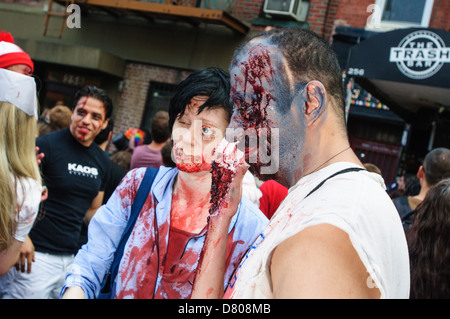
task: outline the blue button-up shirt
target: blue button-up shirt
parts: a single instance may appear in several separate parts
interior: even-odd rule
[[[169,239],[170,217],[173,185],[179,169],[161,166],[152,186],[151,193],[143,207],[125,248],[115,283],[115,296],[121,298],[168,298],[177,294],[182,298],[190,298],[193,281],[206,234],[206,229],[198,235],[194,235],[188,240],[181,256],[169,272],[165,267]],[[115,252],[130,216],[131,206],[145,172],[145,168],[139,168],[131,171],[126,175],[107,203],[98,210],[90,222],[88,233],[88,243],[81,248],[74,259],[73,266],[66,278],[61,294],[69,287],[78,286],[83,289],[87,298],[94,298],[98,295],[101,283],[112,262]],[[268,224],[268,220],[256,206],[243,196],[237,212],[230,223],[228,239],[226,272],[224,278],[224,290],[230,279],[244,254]],[[156,210],[156,222],[154,218]]]

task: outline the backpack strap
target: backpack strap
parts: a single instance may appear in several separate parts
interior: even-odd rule
[[[401,217],[402,217],[410,212],[411,208],[409,204],[408,197],[409,196],[403,196],[397,197],[392,200],[400,216]]]
[[[351,167],[353,168],[350,168],[344,169],[333,174],[328,177],[318,184],[313,190],[308,193],[305,197],[306,198],[316,191],[328,180],[338,175],[350,172],[355,172],[360,171],[365,169],[361,168]]]
[[[98,298],[109,298],[109,296],[112,292],[112,286],[117,275],[120,262],[121,261],[126,243],[133,229],[140,212],[147,198],[154,180],[159,170],[148,166],[135,197],[131,209],[130,216],[123,234],[115,253],[114,258],[109,271],[106,275],[103,281],[100,294]]]
[[[402,216],[401,215],[401,220],[404,220],[402,221],[406,220],[410,219],[410,218],[415,212],[415,210],[413,209],[411,210]]]

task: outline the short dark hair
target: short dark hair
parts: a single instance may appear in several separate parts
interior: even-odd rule
[[[428,185],[431,186],[436,184],[443,179],[450,178],[450,150],[446,148],[442,147],[431,150],[425,157],[422,165],[426,180]]]
[[[157,143],[162,143],[166,141],[171,136],[171,132],[169,129],[168,120],[169,122],[169,115],[167,111],[158,111],[153,117],[151,121],[151,130],[150,134],[151,134],[153,140]]]
[[[104,104],[105,110],[105,116],[107,120],[111,117],[113,109],[113,104],[111,99],[107,93],[102,89],[99,88],[95,86],[85,86],[76,92],[74,96],[72,106],[72,110],[74,110],[77,104],[81,97],[89,97],[94,98],[100,101]]]
[[[283,28],[275,28],[252,37],[249,41],[256,38],[265,38],[280,49],[287,61],[289,67],[292,72],[298,84],[304,83],[314,80],[320,81],[324,86],[329,96],[333,97],[333,105],[342,123],[345,125],[345,98],[342,74],[336,55],[326,41],[313,32],[297,27],[287,27]],[[240,47],[244,48],[248,41]],[[241,49],[238,49],[235,54],[237,55]]]
[[[169,128],[171,132],[175,121],[179,117],[183,116],[187,106],[192,98],[199,95],[208,96],[208,100],[199,108],[198,113],[200,113],[206,108],[210,109],[219,108],[223,108],[228,116],[228,122],[231,118],[232,112],[232,105],[230,102],[230,78],[228,72],[216,67],[210,67],[198,70],[189,75],[187,78],[178,84],[175,94],[170,101],[169,108]]]

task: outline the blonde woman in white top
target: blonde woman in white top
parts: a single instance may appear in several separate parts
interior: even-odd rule
[[[36,86],[34,78],[4,69],[0,69],[0,200],[0,275],[6,274],[12,266],[18,262],[21,247],[27,236],[36,218],[43,189],[35,151],[35,141],[37,114]]]

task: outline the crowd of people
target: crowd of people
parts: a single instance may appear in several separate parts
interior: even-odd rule
[[[85,298],[444,298],[450,297],[450,257],[447,253],[450,233],[450,149],[435,148],[426,155],[416,175],[418,192],[388,193],[379,168],[369,163],[361,163],[349,145],[344,112],[344,96],[341,73],[335,54],[326,42],[312,32],[297,28],[278,28],[255,35],[236,50],[228,72],[214,66],[195,71],[179,84],[167,110],[154,113],[149,132],[151,141],[136,143],[133,133],[124,148],[109,153],[114,125],[112,100],[102,88],[87,86],[77,91],[70,106],[56,105],[38,121],[38,106],[33,61],[4,30],[0,35],[0,131],[0,178],[0,293],[0,297],[6,299]],[[214,161],[224,140],[237,143],[241,156],[228,165],[233,177],[224,198],[225,203],[211,214]],[[260,152],[266,152],[276,170],[268,171]],[[226,135],[230,128],[235,133],[232,138]],[[260,141],[256,148],[247,142]]]

